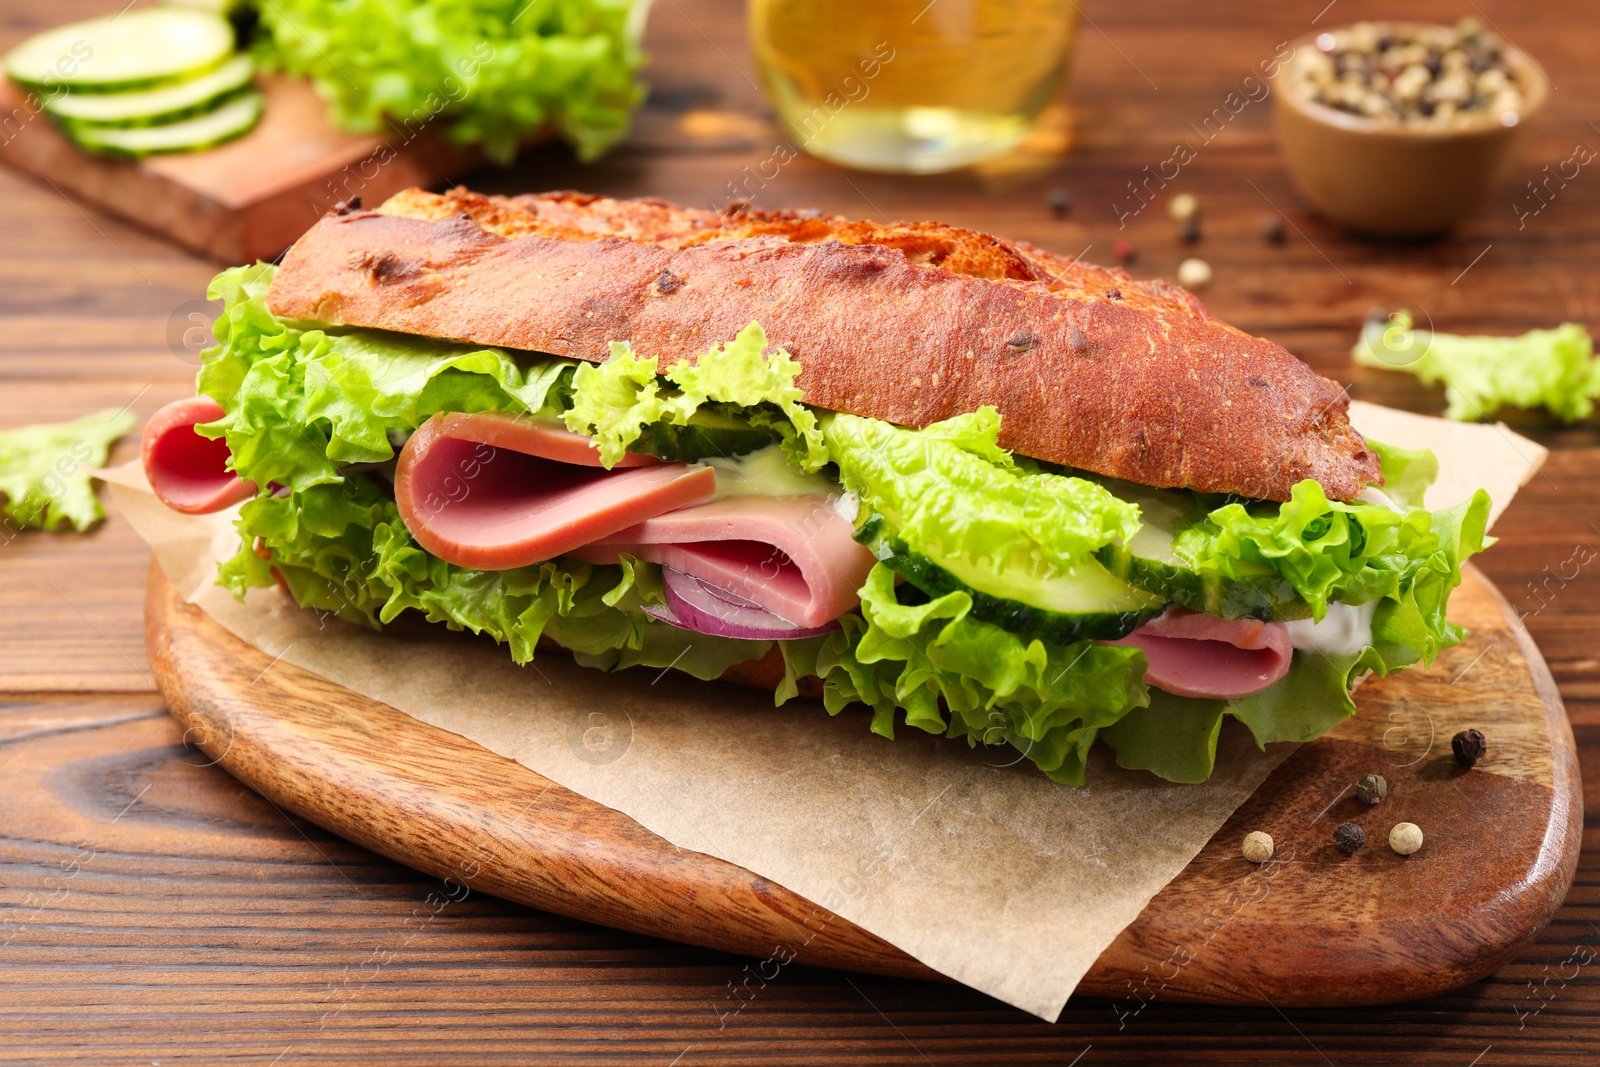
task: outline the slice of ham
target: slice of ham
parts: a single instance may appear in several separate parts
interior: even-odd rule
[[[1149,665],[1144,679],[1150,685],[1176,695],[1207,699],[1234,699],[1264,690],[1287,674],[1293,654],[1288,632],[1283,623],[1267,623],[1251,619],[1227,620],[1175,606],[1126,637],[1108,644],[1138,647],[1145,652]]]
[[[437,414],[415,432],[401,451],[395,474],[395,496],[403,522],[424,550],[449,562],[476,569],[506,569],[549,560],[668,511],[699,503],[715,495],[715,474],[711,468],[658,462],[648,457],[626,458],[617,470],[602,469],[590,440],[551,424],[497,415]]]
[[[147,423],[141,439],[141,456],[146,477],[159,500],[176,511],[191,514],[215,512],[256,495],[255,483],[243,480],[227,467],[231,456],[225,440],[202,437],[193,429],[197,424],[213,422],[225,416],[222,407],[210,397],[198,396],[166,404]]]
[[[859,604],[858,591],[875,562],[872,553],[853,539],[854,526],[835,511],[827,498],[816,496],[778,497],[738,496],[662,514],[571,554],[593,562],[614,562],[621,553],[674,568],[741,596],[799,627],[821,627]]]
[[[483,444],[572,465],[602,467],[599,449],[588,436],[570,431],[556,421],[497,413],[446,413],[434,416],[440,435]],[[644,454],[626,453],[613,469],[657,465],[662,461]]]

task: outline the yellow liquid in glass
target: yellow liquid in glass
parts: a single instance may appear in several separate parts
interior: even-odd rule
[[[942,172],[1014,149],[1063,83],[1076,35],[1079,14],[1073,0],[793,0],[749,0],[750,31],[757,61],[776,109],[800,147],[823,158],[864,169],[910,172]]]

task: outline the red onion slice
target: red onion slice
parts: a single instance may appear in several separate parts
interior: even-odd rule
[[[662,567],[663,581],[667,602],[665,606],[651,605],[643,609],[653,617],[683,629],[714,636],[752,640],[779,640],[804,638],[830,632],[840,627],[836,620],[819,627],[807,628],[799,626],[726,590],[715,587],[693,576],[669,567]]]

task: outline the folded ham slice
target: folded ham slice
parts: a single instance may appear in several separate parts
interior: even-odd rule
[[[479,569],[507,569],[548,560],[665,512],[706,501],[715,493],[715,474],[710,468],[657,462],[649,457],[628,457],[613,470],[602,469],[590,440],[551,423],[496,414],[437,414],[414,433],[400,453],[393,486],[401,517],[416,541],[430,553],[456,565]]]
[[[1147,684],[1176,695],[1204,699],[1235,699],[1266,689],[1287,674],[1294,652],[1284,623],[1267,623],[1251,619],[1227,620],[1175,606],[1126,637],[1106,643],[1137,647],[1144,651],[1149,664],[1145,677]]]
[[[214,422],[225,415],[220,405],[209,397],[197,396],[167,404],[149,420],[141,438],[141,457],[146,476],[157,498],[176,511],[192,514],[215,512],[256,494],[255,484],[241,479],[228,468],[230,453],[224,440],[203,437],[194,431],[195,424]]]
[[[621,553],[676,569],[738,595],[801,627],[821,627],[859,604],[858,591],[875,562],[872,553],[853,539],[853,525],[834,510],[828,498],[815,496],[776,497],[736,496],[659,515],[571,554],[592,562],[614,562]]]

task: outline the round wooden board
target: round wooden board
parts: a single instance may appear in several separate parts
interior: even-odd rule
[[[1548,669],[1506,602],[1479,572],[1469,567],[1451,613],[1473,633],[1428,669],[1371,681],[1358,692],[1359,715],[1292,755],[1096,962],[1078,991],[1118,999],[1129,1013],[1153,997],[1220,1003],[1343,1005],[1397,1001],[1446,991],[1489,973],[1543,929],[1574,878],[1581,836],[1581,793],[1573,737]],[[801,962],[891,975],[939,977],[891,945],[772,882],[712,856],[681,851],[631,820],[486,749],[284,663],[267,672],[270,660],[178,597],[158,567],[152,566],[146,615],[147,642],[158,684],[187,737],[251,789],[337,834],[422,871],[546,910],[623,929],[761,958],[795,945]],[[1449,738],[1468,726],[1485,731],[1490,754],[1470,772],[1452,761]],[[1416,822],[1428,835],[1423,851],[1404,859],[1387,848],[1388,828],[1400,820]],[[1275,860],[1258,868],[1239,857],[1239,841],[1251,829],[1267,830],[1278,842]],[[1364,825],[1369,845],[1351,858],[1332,847],[1331,830],[1346,819]],[[1388,777],[1390,797],[1374,809],[1356,800],[1352,784],[1370,770]]]

